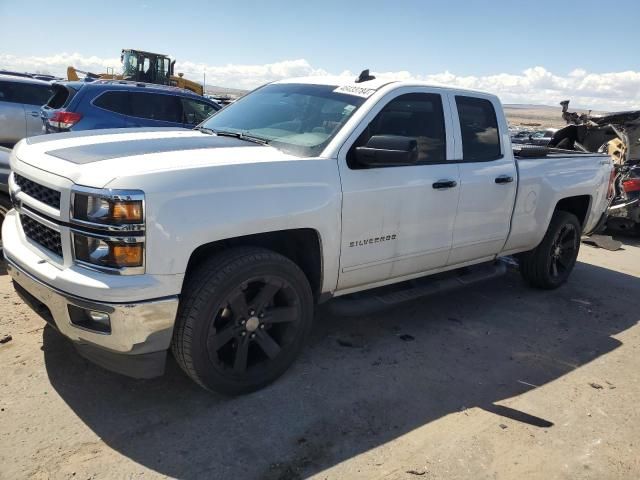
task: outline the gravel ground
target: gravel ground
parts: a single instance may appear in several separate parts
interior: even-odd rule
[[[514,271],[499,279],[440,296],[413,301],[391,311],[355,318],[335,318],[324,308],[318,312],[312,340],[299,362],[280,380],[263,391],[233,400],[206,393],[190,382],[171,360],[165,377],[139,382],[107,372],[81,359],[70,344],[21,303],[13,291],[5,271],[0,267],[0,340],[10,334],[11,340],[0,344],[0,479],[220,478],[419,479],[497,478],[640,479],[640,380],[640,336],[638,300],[640,296],[640,241],[625,240],[624,250],[611,252],[584,246],[570,284],[552,292],[529,290]]]

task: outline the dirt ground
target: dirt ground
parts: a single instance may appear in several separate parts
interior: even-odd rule
[[[0,479],[84,479],[141,478],[290,479],[312,477],[320,479],[635,479],[640,478],[640,334],[638,300],[640,293],[640,241],[626,239],[623,251],[610,252],[583,245],[579,262],[569,284],[553,292],[528,289],[515,271],[501,278],[441,296],[414,301],[392,311],[356,318],[330,316],[325,306],[318,313],[312,340],[302,357],[282,379],[261,392],[235,399],[210,395],[190,382],[171,360],[164,378],[137,381],[106,372],[79,357],[72,346],[17,299],[5,271],[0,270],[0,338],[10,334],[13,339],[0,345]]]

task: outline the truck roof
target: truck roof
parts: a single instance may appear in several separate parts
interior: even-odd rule
[[[485,95],[493,95],[487,92],[457,87],[453,87],[443,84],[433,83],[416,80],[396,80],[388,77],[378,78],[360,82],[356,82],[356,77],[336,76],[310,76],[306,77],[300,77],[281,80],[273,82],[279,84],[295,83],[302,84],[327,85],[328,86],[362,88],[377,90],[392,83],[399,87],[402,86],[416,86],[433,87],[445,89],[453,91],[462,91]]]

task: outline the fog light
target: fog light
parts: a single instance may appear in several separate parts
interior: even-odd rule
[[[89,311],[88,313],[92,321],[99,323],[103,325],[109,325],[110,323],[110,317],[107,313],[95,311]]]
[[[72,324],[79,327],[101,333],[111,333],[110,315],[106,312],[84,309],[74,305],[68,305],[69,316]]]

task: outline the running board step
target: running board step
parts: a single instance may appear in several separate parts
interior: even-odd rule
[[[377,288],[369,291],[356,293],[335,298],[327,303],[327,308],[331,313],[341,316],[358,316],[377,312],[399,304],[420,298],[449,291],[454,289],[501,276],[507,272],[507,262],[499,260],[493,263],[487,263],[465,268],[451,272],[424,277],[393,285]]]

